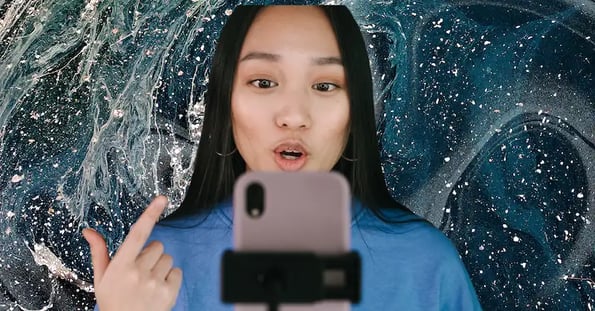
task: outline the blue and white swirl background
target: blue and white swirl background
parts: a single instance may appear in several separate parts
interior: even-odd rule
[[[486,310],[591,310],[595,305],[595,5],[591,0],[476,0],[363,1],[326,1],[348,5],[360,23],[371,55],[376,87],[378,127],[383,165],[392,194],[445,232],[456,244]],[[131,225],[155,193],[168,194],[172,211],[183,198],[202,125],[203,112],[202,97],[214,44],[229,13],[239,3],[264,4],[260,1],[169,0],[163,1],[94,0],[86,1],[46,0],[0,0],[0,309],[65,310],[92,308],[93,302],[88,248],[79,233],[82,225],[97,227],[108,239],[112,251],[116,249]],[[269,3],[307,3],[300,0]]]

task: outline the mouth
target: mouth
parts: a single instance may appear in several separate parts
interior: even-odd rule
[[[284,150],[280,152],[281,157],[288,160],[295,160],[301,157],[303,154],[302,152],[294,150]]]
[[[274,150],[275,156],[275,161],[281,170],[288,171],[295,171],[301,169],[305,165],[307,158],[307,152],[303,145],[299,143],[295,142],[290,142],[286,143],[279,144]]]

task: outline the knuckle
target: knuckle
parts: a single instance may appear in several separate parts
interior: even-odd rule
[[[148,251],[154,252],[157,253],[163,253],[164,251],[164,246],[162,242],[158,241],[152,241],[147,245],[145,249]]]
[[[144,228],[139,227],[134,233],[133,231],[133,238],[136,244],[145,244],[150,234],[150,231],[149,231]]]
[[[169,266],[171,266],[173,263],[173,257],[171,255],[167,254],[163,254],[161,258],[162,261]]]
[[[128,234],[128,238],[131,240],[129,241],[136,244],[140,243],[144,243],[145,239],[144,236],[145,236],[141,229],[137,227]]]
[[[144,280],[144,286],[150,291],[158,291],[159,287],[160,287],[160,283],[157,279],[153,278],[146,278],[148,279]]]
[[[134,269],[130,274],[129,272],[129,277],[132,284],[140,284],[145,281],[142,275],[139,270]]]
[[[153,241],[152,243],[154,248],[160,252],[161,253],[163,253],[164,249],[164,246],[162,242],[158,241]]]
[[[182,270],[179,268],[173,268],[169,273],[168,278],[169,280],[177,282],[181,281],[183,276]],[[177,287],[179,287],[178,285]]]

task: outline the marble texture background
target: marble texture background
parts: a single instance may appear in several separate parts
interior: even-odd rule
[[[395,197],[444,231],[456,244],[486,310],[592,310],[595,302],[595,3],[590,0],[475,1],[471,0],[363,1],[324,1],[348,5],[360,24],[369,48],[375,79],[381,154],[389,188]],[[156,193],[169,195],[172,212],[183,198],[202,124],[203,110],[201,99],[208,81],[207,74],[215,42],[223,23],[237,3],[319,4],[315,1],[256,1],[174,0],[164,1],[95,0],[83,1],[33,0],[0,0],[0,310],[85,310],[93,307],[89,251],[79,229],[88,225],[106,235],[111,251],[115,250],[136,218]]]

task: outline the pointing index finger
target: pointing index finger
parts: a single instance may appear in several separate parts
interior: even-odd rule
[[[165,196],[157,196],[149,205],[133,225],[131,229],[114,258],[121,257],[126,258],[131,261],[134,261],[143,248],[154,227],[160,216],[169,203]]]

